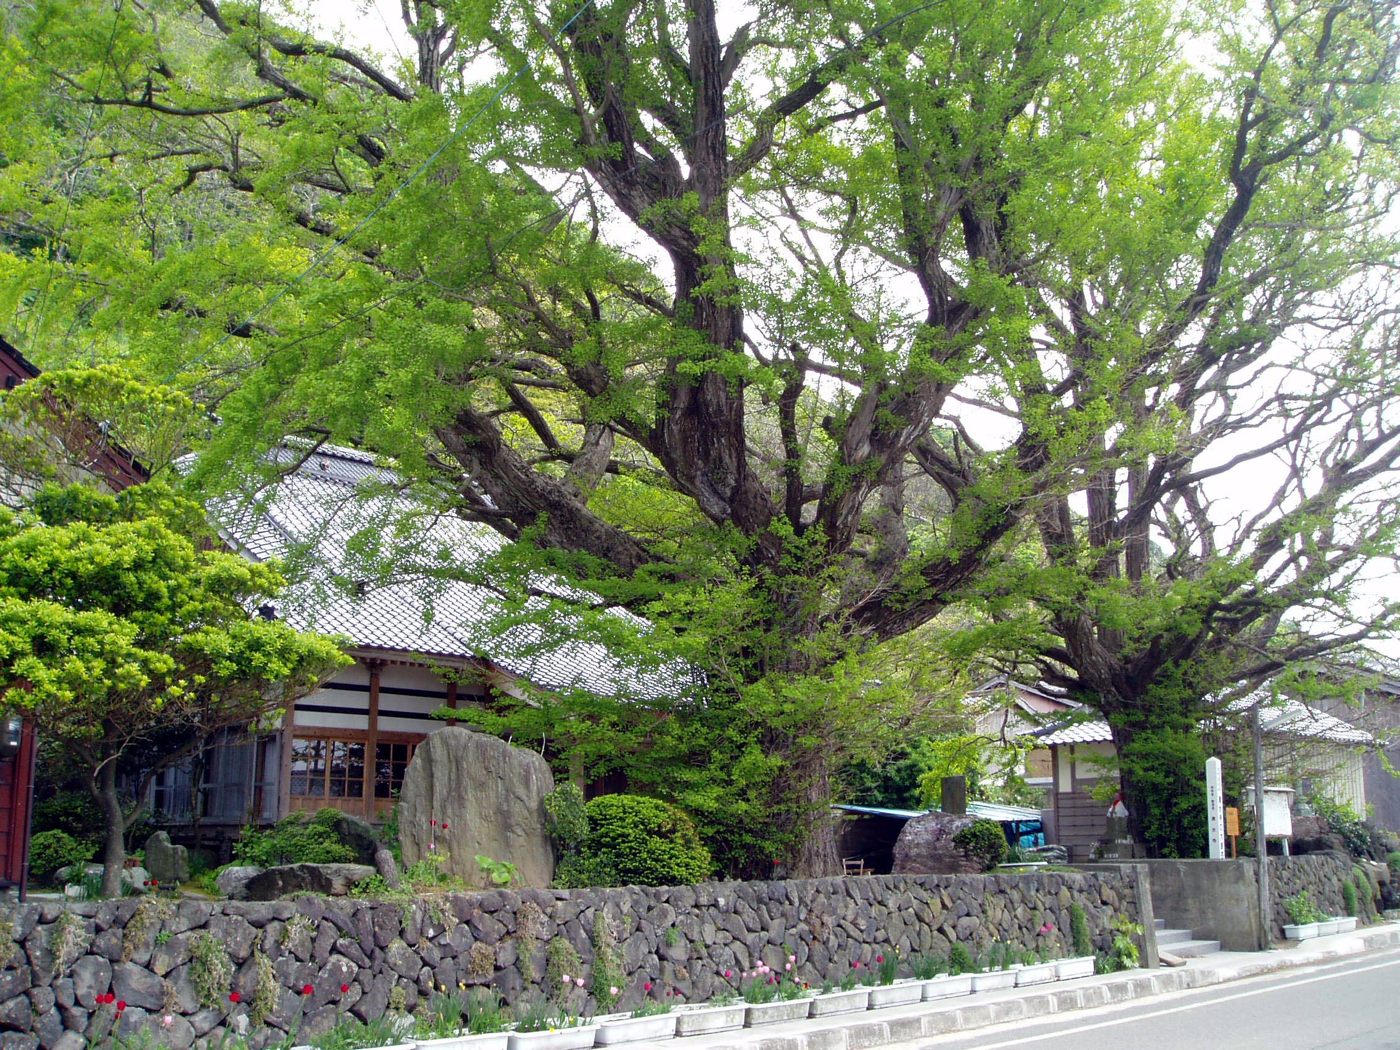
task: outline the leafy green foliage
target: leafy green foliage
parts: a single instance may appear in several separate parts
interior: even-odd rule
[[[1356,887],[1350,879],[1342,882],[1341,889],[1346,916],[1358,916],[1358,900]]]
[[[477,854],[474,859],[491,884],[498,887],[507,887],[519,877],[518,867],[510,862],[499,861],[486,855]]]
[[[63,831],[54,829],[36,832],[30,839],[29,870],[40,880],[49,880],[59,868],[90,861],[96,851],[96,845],[91,842],[75,838]]]
[[[281,623],[250,616],[249,610],[278,592],[283,583],[275,568],[199,545],[208,535],[199,506],[156,484],[128,488],[115,498],[76,486],[41,490],[25,514],[0,513],[0,707],[33,716],[39,735],[63,750],[101,808],[105,835],[106,891],[114,892],[123,851],[122,833],[136,812],[123,811],[116,787],[119,770],[133,776],[138,800],[153,775],[218,729],[254,720],[307,691],[344,660],[333,640],[298,633]]]
[[[299,813],[290,814],[268,830],[247,826],[233,847],[234,857],[239,863],[263,867],[299,863],[346,863],[356,860],[354,850],[340,840],[332,825],[338,811],[326,809],[314,815]]]
[[[1088,924],[1086,913],[1082,905],[1073,901],[1070,905],[1071,929],[1071,938],[1074,954],[1078,957],[1084,957],[1094,954],[1093,943]]]
[[[990,870],[1002,862],[1006,855],[1008,847],[1004,831],[999,823],[989,820],[978,819],[968,826],[959,830],[953,837],[953,845],[979,864],[984,872]]]
[[[1291,922],[1296,925],[1304,925],[1324,921],[1327,917],[1311,898],[1310,894],[1306,889],[1295,895],[1285,899],[1283,907]]]
[[[948,967],[949,973],[955,975],[973,972],[975,968],[975,963],[971,953],[967,947],[960,942],[954,942],[950,948]]]
[[[556,881],[565,886],[616,885],[677,885],[703,881],[712,873],[712,862],[689,817],[675,807],[661,801],[636,795],[615,794],[596,797],[585,808],[589,827],[575,857],[567,858],[556,873]]]
[[[1334,801],[1325,795],[1315,794],[1307,800],[1314,812],[1325,820],[1331,832],[1341,837],[1352,856],[1360,858],[1369,857],[1372,837],[1364,819],[1348,806]]]
[[[46,798],[36,799],[33,807],[32,826],[35,833],[48,830],[62,830],[79,838],[97,840],[100,836],[102,826],[100,815],[95,812],[90,795],[85,792],[61,790]]]
[[[1112,925],[1112,935],[1109,952],[1096,957],[1096,973],[1109,973],[1136,968],[1139,964],[1140,954],[1138,939],[1144,934],[1141,925],[1133,922],[1122,916],[1115,916]]]
[[[919,712],[919,692],[879,669],[876,654],[967,602],[968,643],[1041,669],[1107,713],[1160,729],[1150,685],[1203,658],[1217,687],[1245,667],[1319,649],[1286,613],[1389,626],[1345,608],[1360,559],[1394,555],[1393,444],[1384,426],[1396,363],[1385,347],[1396,236],[1383,208],[1395,191],[1393,15],[1383,0],[1336,6],[997,2],[780,6],[730,42],[712,13],[688,11],[685,61],[674,61],[674,4],[443,4],[412,36],[452,42],[390,67],[317,41],[300,13],[219,1],[148,13],[95,0],[48,0],[6,11],[0,105],[0,319],[37,357],[126,359],[218,403],[195,483],[219,490],[243,481],[260,451],[292,432],[354,443],[390,458],[431,512],[480,516],[516,542],[502,589],[555,572],[590,596],[518,603],[522,623],[606,639],[645,667],[685,658],[702,674],[643,718],[633,697],[566,696],[501,712],[498,728],[554,744],[589,777],[613,772],[691,812],[723,871],[828,873],[836,858],[825,810],[834,769],[882,758]],[[1265,457],[1296,465],[1294,481],[1232,537],[1219,533],[1205,481],[1248,478]],[[1220,68],[1206,73],[1181,60],[1195,33]],[[608,623],[598,605],[624,605],[656,628]]]
[[[1133,793],[1129,800],[1129,809],[1136,807],[1136,818],[1143,842],[1154,857],[1200,857],[1205,853],[1206,821],[1204,795],[1200,787],[1200,777],[1208,756],[1197,733],[1170,728],[1138,732],[1119,753],[1119,762],[1125,781],[1130,779]]]

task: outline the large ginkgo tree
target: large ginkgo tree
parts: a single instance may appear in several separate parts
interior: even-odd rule
[[[1391,547],[1384,503],[1369,548],[1316,525],[1393,476],[1396,443],[1377,391],[1393,390],[1392,303],[1396,9],[1390,0],[1175,4],[1118,0],[766,0],[730,6],[707,0],[502,0],[464,5],[404,0],[399,33],[377,49],[327,37],[297,10],[228,0],[164,0],[113,7],[90,0],[37,0],[6,15],[0,173],[0,319],[38,360],[117,355],[200,393],[217,414],[196,481],[225,484],[286,436],[359,444],[392,461],[415,506],[478,519],[515,543],[489,574],[432,552],[410,561],[425,576],[465,572],[520,601],[519,616],[599,637],[659,666],[683,657],[674,697],[537,696],[511,716],[591,773],[616,771],[693,809],[711,840],[729,824],[728,870],[836,871],[838,852],[824,813],[838,764],[879,753],[917,721],[922,645],[952,604],[976,595],[975,643],[1040,657],[1085,699],[1122,716],[1124,743],[1152,715],[1150,680],[1191,662],[1190,639],[1222,636],[1222,665],[1271,642],[1287,610],[1255,618],[1248,590],[1213,605],[1185,581],[1273,580],[1273,552],[1305,542],[1329,547],[1283,605],[1329,601],[1329,583]],[[1226,472],[1238,443],[1261,455],[1328,446],[1329,434],[1362,435],[1320,469],[1294,456],[1299,484],[1328,480],[1264,518],[1240,548],[1216,545],[1198,485]],[[381,525],[364,536],[363,558],[402,570],[405,536]],[[1240,396],[1263,365],[1323,380],[1279,383],[1277,399]],[[1148,582],[1154,528],[1193,547]],[[1365,377],[1334,397],[1348,361]],[[541,569],[584,585],[541,587]],[[597,615],[600,606],[629,607],[638,620]],[[371,3],[360,30],[387,16]]]

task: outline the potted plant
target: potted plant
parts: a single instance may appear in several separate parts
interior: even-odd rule
[[[508,1016],[497,994],[479,987],[464,999],[460,993],[456,996],[431,998],[425,1015],[419,1017],[414,1029],[415,1043],[418,1050],[507,1050],[509,1034],[507,1030]]]
[[[1017,987],[1029,986],[1052,982],[1057,980],[1055,966],[1053,962],[1040,957],[1037,953],[1028,949],[1021,953],[1021,968],[1016,971],[1015,983]]]
[[[753,970],[743,975],[741,994],[746,1004],[744,1024],[749,1027],[807,1018],[810,1010],[808,990],[791,977],[791,968],[795,962],[795,956],[789,955],[781,974],[762,962]]]
[[[599,1026],[595,1038],[596,1045],[607,1046],[642,1041],[651,1041],[671,1038],[676,1034],[677,1018],[672,1011],[673,1001],[678,995],[668,988],[664,996],[654,997],[655,987],[651,980],[647,980],[642,986],[645,997],[639,1005],[628,1014],[599,1020]]]
[[[920,983],[922,1001],[928,1001],[969,994],[971,990],[971,977],[969,973],[956,971],[951,957],[947,960],[929,954],[913,957],[911,965],[915,979]]]
[[[680,1036],[694,1036],[711,1034],[738,1029],[744,1026],[747,1009],[746,1003],[733,997],[724,997],[700,1004],[688,1004],[675,1010],[675,1035]]]
[[[1311,899],[1309,892],[1305,890],[1284,900],[1284,909],[1291,921],[1282,928],[1287,939],[1301,941],[1319,936],[1326,917]]]
[[[507,1050],[586,1050],[594,1045],[598,1026],[567,1010],[563,1004],[537,999],[528,1002],[517,1010],[517,1026],[508,1035]]]
[[[1086,955],[1057,960],[1053,963],[1057,980],[1067,980],[1094,975],[1095,965],[1095,959],[1093,955]]]
[[[811,998],[810,1016],[815,1017],[862,1011],[869,1007],[869,988],[857,987],[854,973],[848,971],[837,984],[829,980],[824,983],[820,992]]]
[[[415,1043],[408,1038],[406,1032],[412,1022],[401,1015],[388,1015],[368,1021],[345,1019],[326,1032],[312,1039],[308,1045],[311,1050],[414,1050]]]
[[[998,941],[993,943],[984,957],[981,970],[972,974],[972,992],[993,990],[1014,987],[1016,979],[1009,947]]]
[[[900,959],[897,949],[891,948],[887,951],[876,955],[875,960],[877,979],[876,985],[870,989],[870,999],[869,1004],[871,1009],[908,1004],[920,1001],[922,997],[922,984],[912,981],[896,982],[896,978]]]

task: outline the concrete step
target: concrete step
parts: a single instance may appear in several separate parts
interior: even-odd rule
[[[1167,929],[1163,927],[1158,927],[1156,933],[1156,939],[1159,946],[1194,940],[1192,931],[1181,929]]]
[[[1195,958],[1220,951],[1220,942],[1216,940],[1188,940],[1171,943],[1168,949],[1170,953],[1182,958]]]

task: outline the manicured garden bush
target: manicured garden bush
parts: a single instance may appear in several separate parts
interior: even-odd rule
[[[291,814],[266,831],[248,827],[233,848],[234,859],[241,864],[265,867],[296,863],[339,863],[352,862],[357,858],[354,850],[339,839],[333,827],[340,814],[337,810],[326,808],[313,815]]]
[[[1004,860],[1008,847],[1005,835],[1000,824],[992,820],[979,819],[970,826],[960,830],[953,837],[954,846],[965,853],[972,859],[981,865],[983,871],[991,870]]]
[[[676,885],[702,881],[712,874],[713,864],[688,814],[660,800],[629,794],[612,794],[597,797],[586,805],[587,829],[575,852],[561,860],[555,879],[560,886],[651,885]]]
[[[35,877],[44,880],[51,879],[56,871],[68,865],[85,863],[93,858],[97,848],[94,843],[76,838],[61,830],[45,830],[32,835],[30,844],[29,869]]]

